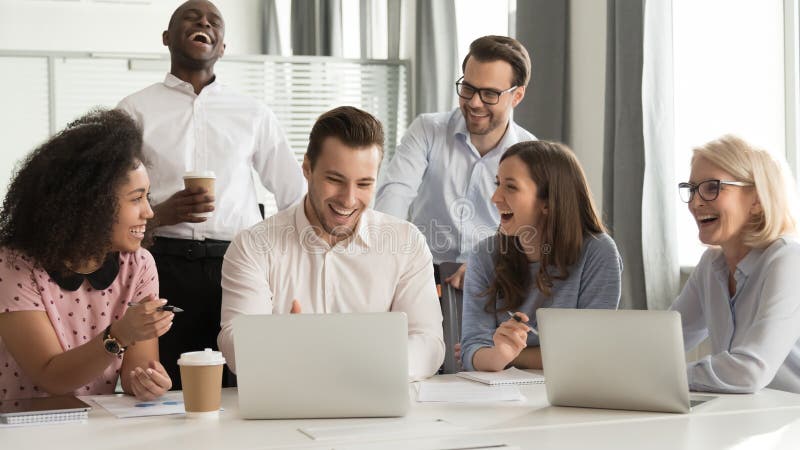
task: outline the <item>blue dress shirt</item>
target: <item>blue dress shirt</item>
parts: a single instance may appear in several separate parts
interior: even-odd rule
[[[706,338],[710,338],[711,354],[686,365],[690,390],[732,393],[751,393],[765,387],[800,393],[800,297],[796,283],[800,269],[800,244],[796,237],[782,236],[763,249],[754,248],[737,264],[734,276],[736,287],[735,295],[731,296],[728,287],[729,268],[721,250],[717,247],[711,248],[704,253],[671,309],[681,313],[685,348],[691,350]]]
[[[537,139],[533,135],[512,121],[498,145],[482,157],[472,143],[461,111],[457,108],[451,112],[423,114],[413,121],[398,147],[384,174],[375,201],[374,209],[413,222],[425,236],[436,264],[449,261],[466,262],[474,246],[483,239],[494,234],[499,224],[499,214],[491,201],[500,158],[507,148],[518,142]]]

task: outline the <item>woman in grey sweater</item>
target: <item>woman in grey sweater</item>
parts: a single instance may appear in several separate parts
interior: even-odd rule
[[[529,141],[513,145],[501,158],[497,178],[497,189],[491,199],[500,212],[501,220],[498,234],[481,242],[468,262],[464,290],[461,353],[463,366],[468,370],[498,371],[510,366],[535,369],[542,367],[538,336],[533,332],[536,328],[535,311],[539,307],[616,309],[620,300],[622,263],[614,242],[606,233],[596,211],[582,168],[570,149],[562,144],[543,141]]]

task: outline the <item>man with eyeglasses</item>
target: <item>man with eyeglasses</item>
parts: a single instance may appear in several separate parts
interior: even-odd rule
[[[462,65],[463,75],[455,84],[460,106],[453,111],[420,115],[410,126],[389,164],[375,201],[375,209],[414,222],[426,237],[435,265],[451,261],[463,263],[460,270],[443,281],[459,289],[463,286],[464,264],[476,243],[496,232],[499,222],[499,213],[491,201],[499,160],[507,148],[518,142],[536,139],[533,135],[512,121],[513,109],[523,100],[530,77],[531,65],[527,50],[515,39],[502,36],[485,36],[473,41]],[[436,281],[440,282],[437,266]]]

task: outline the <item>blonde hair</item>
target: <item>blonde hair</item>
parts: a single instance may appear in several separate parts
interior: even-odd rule
[[[796,229],[796,205],[795,184],[786,167],[786,163],[764,150],[755,148],[741,138],[731,135],[726,135],[693,150],[692,165],[699,158],[703,158],[715,166],[731,174],[736,180],[753,184],[761,206],[761,212],[752,216],[743,233],[743,241],[746,246],[756,248],[766,247],[781,235],[795,233]]]

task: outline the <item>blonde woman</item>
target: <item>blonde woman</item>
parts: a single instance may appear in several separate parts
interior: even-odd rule
[[[700,240],[710,247],[703,255],[681,293],[670,309],[681,312],[685,347],[688,351],[708,337],[712,348],[711,354],[688,365],[688,380],[691,390],[739,393],[749,393],[767,387],[800,393],[800,295],[796,287],[796,279],[800,273],[800,245],[793,236],[796,222],[793,212],[793,183],[779,162],[764,150],[756,149],[741,139],[728,135],[694,149],[689,182],[679,183],[679,190],[698,226]]]

